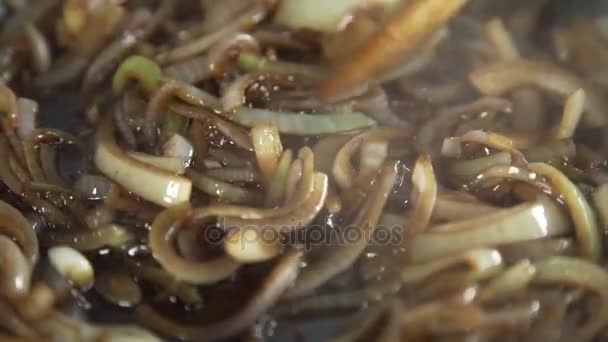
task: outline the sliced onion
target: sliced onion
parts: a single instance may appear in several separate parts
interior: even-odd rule
[[[104,174],[121,185],[128,190],[147,200],[164,207],[176,205],[189,201],[192,187],[192,182],[187,178],[176,176],[138,161],[130,157],[118,147],[112,136],[112,127],[106,123],[101,129],[98,146],[95,155],[95,164]]]
[[[438,185],[430,158],[429,154],[423,154],[416,161],[412,174],[412,182],[413,186],[412,199],[414,208],[410,215],[406,224],[407,228],[407,234],[416,234],[425,230],[429,224],[434,208],[437,199]]]
[[[185,172],[187,166],[185,161],[182,157],[160,156],[152,155],[139,152],[128,152],[127,155],[131,158],[138,161],[175,175],[183,175]]]
[[[162,146],[163,155],[169,157],[182,158],[184,162],[184,166],[189,166],[193,157],[194,153],[194,149],[192,144],[186,138],[179,134],[173,134]]]
[[[433,220],[442,221],[452,221],[468,219],[475,216],[483,216],[491,213],[497,210],[500,210],[500,208],[485,203],[475,199],[471,200],[464,200],[443,193],[439,193],[436,200],[432,217]]]
[[[337,133],[374,126],[376,122],[364,114],[357,112],[329,113],[303,114],[285,112],[276,112],[264,109],[259,109],[244,107],[236,109],[233,113],[225,114],[226,118],[238,124],[248,127],[253,127],[257,125],[271,122],[276,126],[280,133],[296,135],[315,135]]]
[[[475,249],[459,254],[452,255],[434,260],[425,263],[405,266],[400,272],[401,281],[406,285],[414,285],[435,274],[439,273],[443,270],[449,269],[463,264],[467,266],[467,272],[470,272],[470,280],[473,281],[479,280],[483,277],[494,274],[503,266],[503,261],[499,251],[492,249]]]
[[[372,77],[385,70],[403,58],[409,56],[428,40],[436,30],[443,26],[463,8],[468,0],[452,0],[448,2],[442,0],[410,1],[406,3],[388,21],[384,28],[372,35],[363,46],[358,49],[349,60],[341,64],[335,75],[321,85],[320,92],[321,96],[327,98],[347,92],[366,82]]]
[[[286,0],[281,2],[274,18],[276,23],[287,26],[293,29],[306,29],[324,32],[332,32],[338,30],[343,19],[348,15],[358,8],[376,5],[381,5],[386,6],[399,4],[399,0],[334,0],[330,2],[319,0],[309,0],[305,1],[293,0]]]
[[[191,179],[193,185],[199,190],[211,196],[216,197],[222,201],[230,203],[254,203],[256,200],[256,196],[255,192],[243,188],[220,180],[209,177],[192,169],[187,172],[188,177]]]
[[[86,287],[92,284],[94,280],[94,270],[89,260],[83,255],[81,253],[70,247],[64,246],[56,246],[49,249],[48,253],[49,261],[54,268],[65,278],[82,287]]]
[[[561,172],[557,169],[547,164],[539,163],[532,163],[527,166],[531,170],[548,179],[551,184],[563,198],[574,223],[576,234],[578,241],[579,252],[583,257],[593,261],[598,261],[602,255],[602,241],[598,227],[596,217],[592,209],[587,200],[575,184],[574,184]]]
[[[190,219],[191,211],[190,207],[186,205],[181,205],[161,212],[155,219],[150,230],[149,237],[149,245],[154,257],[159,263],[166,270],[179,280],[189,283],[196,284],[209,284],[217,282],[228,277],[236,271],[241,265],[229,257],[224,255],[209,261],[195,261],[189,260],[177,254],[173,245],[177,233],[186,222],[185,221]]]
[[[579,89],[584,89],[586,95],[585,108],[586,114],[582,119],[583,126],[591,128],[605,126],[608,122],[606,114],[608,110],[608,103],[598,91],[587,84],[575,75],[553,63],[523,60],[513,60],[494,63],[484,66],[471,73],[469,77],[474,86],[484,94],[494,96],[500,95],[522,86],[533,85],[563,96],[568,96]]]
[[[476,176],[485,170],[498,165],[511,165],[511,154],[506,152],[499,152],[501,153],[496,153],[489,156],[471,160],[455,162],[450,167],[450,174],[461,180],[469,180]]]
[[[407,131],[396,128],[383,127],[375,129],[369,130],[354,137],[340,148],[335,158],[332,170],[333,175],[336,182],[341,188],[349,188],[353,186],[354,179],[356,178],[354,168],[351,163],[351,159],[356,150],[365,142],[398,140],[401,139],[408,138],[412,135]]]
[[[27,295],[30,290],[30,286],[32,267],[21,250],[18,245],[9,238],[0,234],[0,269],[2,270],[0,278],[0,293],[7,298],[16,298]]]
[[[483,301],[499,301],[507,299],[524,291],[532,280],[536,272],[536,268],[527,259],[523,259],[499,275],[494,278],[486,285],[484,287],[479,294],[479,298]]]
[[[251,137],[253,144],[258,166],[267,184],[269,184],[274,176],[283,148],[278,130],[273,124],[261,124],[251,128]]]
[[[583,89],[579,89],[567,97],[561,121],[558,126],[555,135],[555,139],[571,139],[577,127],[585,108],[585,93]]]
[[[37,123],[38,111],[39,110],[38,103],[33,100],[26,98],[19,98],[17,101],[19,116],[17,120],[17,131],[18,135],[21,139],[25,139],[27,137],[33,132],[36,127]]]
[[[237,230],[233,231],[227,235],[224,241],[224,248],[227,254],[239,262],[244,263],[256,263],[266,261],[280,255],[281,249],[279,235],[275,235],[273,240],[269,240],[264,237],[264,232],[254,229],[246,229],[242,230]]]
[[[532,203],[525,203],[512,208],[502,210],[482,217],[431,227],[428,232],[415,236],[408,244],[409,248],[408,253],[411,261],[418,262],[425,261],[472,248],[497,246],[506,244],[562,235],[569,231],[568,221],[556,203],[542,196],[540,201]]]
[[[593,315],[589,316],[587,321],[576,328],[575,333],[572,339],[576,341],[590,341],[601,334],[602,331],[608,323],[608,276],[604,269],[597,265],[585,260],[579,258],[563,257],[554,257],[535,264],[537,272],[532,282],[540,284],[561,285],[572,286],[585,289],[593,292],[599,296],[599,306],[594,310]]]

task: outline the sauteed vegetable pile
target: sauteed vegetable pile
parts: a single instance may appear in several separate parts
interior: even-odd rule
[[[268,340],[284,325],[294,339],[307,340],[306,334],[288,323],[307,317],[343,317],[347,323],[335,330],[334,341],[600,341],[608,339],[608,276],[604,238],[608,229],[608,21],[601,10],[560,12],[557,0],[500,1],[480,0],[195,0],[8,0],[0,3],[0,337],[1,341],[162,341]]]

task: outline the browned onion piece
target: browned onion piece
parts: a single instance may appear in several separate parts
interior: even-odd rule
[[[357,239],[353,241],[345,241],[336,245],[323,249],[318,257],[308,263],[307,267],[303,270],[294,287],[288,291],[288,295],[292,297],[304,295],[320,286],[336,275],[344,271],[348,268],[356,261],[366,248],[376,226],[386,202],[396,180],[398,169],[398,163],[390,163],[384,166],[377,179],[376,185],[373,191],[364,205],[362,210],[357,217],[347,228],[358,230]]]
[[[217,282],[228,277],[236,271],[241,265],[225,255],[210,261],[192,261],[179,256],[175,250],[173,242],[179,229],[191,219],[192,209],[187,205],[181,205],[161,212],[156,218],[150,230],[149,237],[149,245],[154,257],[162,266],[166,270],[179,280],[195,284],[208,284]]]
[[[289,251],[283,256],[270,274],[266,277],[261,286],[254,294],[246,305],[234,315],[216,323],[190,325],[169,320],[147,305],[140,306],[137,311],[141,322],[149,327],[166,335],[175,337],[182,340],[211,341],[221,340],[237,334],[241,332],[252,324],[262,314],[268,310],[293,283],[298,275],[301,253],[294,251]]]
[[[583,89],[588,98],[585,104],[586,115],[582,117],[582,124],[587,127],[601,127],[608,124],[608,103],[598,91],[570,72],[552,63],[544,61],[521,60],[517,60],[496,62],[482,67],[470,74],[470,79],[474,86],[485,95],[494,96],[499,96],[522,86],[532,85],[563,96],[568,96],[579,89]]]

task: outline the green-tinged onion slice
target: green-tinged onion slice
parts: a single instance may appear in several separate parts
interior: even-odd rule
[[[116,143],[112,135],[112,129],[110,125],[104,124],[101,129],[100,137],[95,156],[95,163],[99,170],[112,180],[118,183],[128,190],[149,201],[164,207],[172,206],[189,201],[192,187],[192,182],[188,178],[177,176],[132,158],[122,150]]]
[[[229,119],[241,125],[248,127],[253,127],[257,125],[267,123],[274,124],[280,132],[284,134],[304,135],[331,134],[374,126],[376,122],[362,113],[357,112],[347,113],[332,113],[302,114],[282,112],[276,112],[268,110],[242,107],[227,115]]]
[[[112,80],[112,92],[117,95],[123,91],[129,79],[136,79],[141,85],[147,93],[153,93],[158,88],[162,75],[162,71],[158,64],[144,56],[135,55],[126,58],[118,68]]]

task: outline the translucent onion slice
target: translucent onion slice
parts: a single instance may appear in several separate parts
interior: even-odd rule
[[[474,249],[460,254],[456,254],[434,260],[420,264],[408,265],[402,268],[400,275],[401,280],[405,286],[410,286],[415,285],[424,280],[444,270],[464,265],[467,269],[468,276],[467,277],[472,282],[494,274],[500,270],[503,264],[502,258],[499,252],[493,249]]]
[[[428,232],[415,236],[408,244],[409,248],[407,252],[411,261],[420,262],[447,255],[472,248],[497,246],[506,244],[562,235],[569,231],[569,225],[567,219],[559,206],[551,200],[542,196],[536,203],[525,203],[512,208],[506,209],[484,216],[467,220],[444,224],[430,228]]]
[[[95,155],[95,163],[98,169],[103,172],[106,176],[121,185],[126,189],[147,200],[164,207],[168,207],[189,201],[192,187],[192,182],[187,178],[176,176],[136,160],[130,157],[118,147],[112,135],[112,129],[111,122],[106,122],[100,130],[99,141]]]
[[[387,158],[388,154],[389,145],[387,141],[371,141],[369,142],[364,142],[361,144],[359,156],[359,173],[357,182],[360,184],[365,184],[365,181],[373,177],[381,168]]]
[[[533,262],[556,256],[576,256],[577,254],[576,242],[573,238],[549,238],[534,240],[506,245],[500,247],[500,250],[505,260],[510,263],[514,263],[523,259],[528,259]]]
[[[226,253],[239,262],[244,263],[256,263],[266,261],[279,255],[281,251],[281,247],[278,233],[269,238],[265,236],[265,232],[254,229],[245,229],[243,230],[235,230],[229,233],[224,240],[224,249]]]
[[[522,167],[507,165],[498,165],[489,168],[479,174],[465,185],[466,188],[473,189],[482,186],[488,183],[493,186],[493,181],[515,180],[529,184],[548,194],[552,194],[553,192],[551,186],[546,183],[541,176],[536,173]]]
[[[27,295],[30,290],[30,285],[32,269],[30,264],[17,244],[4,235],[0,235],[0,269],[2,270],[0,278],[0,293],[7,298],[16,298]]]
[[[422,154],[416,161],[412,175],[413,192],[412,193],[412,200],[414,204],[414,209],[406,224],[407,226],[407,234],[416,234],[425,230],[429,223],[433,212],[437,197],[438,186],[429,154]]]
[[[556,130],[555,135],[555,139],[568,139],[572,138],[584,111],[585,107],[585,93],[583,89],[579,89],[568,96],[564,108],[562,118]]]
[[[563,286],[563,285],[586,289],[594,293],[599,296],[599,306],[594,310],[593,314],[588,317],[588,321],[576,328],[572,341],[591,341],[595,337],[599,336],[608,323],[608,275],[603,268],[584,259],[568,257],[554,257],[549,259],[539,262],[534,265],[537,271],[532,283]]]
[[[191,217],[191,208],[187,205],[181,205],[164,211],[159,214],[154,221],[149,233],[149,245],[154,257],[164,269],[170,273],[179,280],[194,284],[209,284],[217,282],[228,277],[238,269],[241,265],[228,256],[221,256],[209,261],[192,261],[178,255],[173,245],[178,231]]]
[[[602,255],[602,243],[596,217],[592,209],[587,200],[575,184],[574,184],[561,172],[557,169],[547,164],[539,163],[532,163],[527,166],[531,170],[546,178],[558,193],[562,196],[574,223],[579,251],[584,258],[594,261],[599,261]]]
[[[36,128],[38,116],[39,107],[37,102],[33,100],[26,98],[18,98],[17,103],[19,112],[19,116],[17,122],[17,134],[21,139],[25,139]]]
[[[332,171],[334,179],[339,186],[343,188],[349,188],[353,186],[354,179],[356,178],[355,172],[351,162],[354,153],[358,150],[362,143],[366,142],[381,141],[386,141],[403,139],[411,137],[411,132],[396,128],[383,127],[369,130],[353,137],[345,144],[340,148],[334,160]]]
[[[437,221],[448,221],[465,220],[477,216],[483,216],[494,212],[501,209],[501,208],[494,206],[488,204],[475,199],[476,198],[466,200],[444,193],[439,193],[436,200],[432,216],[432,220]]]
[[[263,109],[242,107],[235,110],[233,113],[225,114],[228,119],[246,127],[253,127],[259,124],[267,123],[271,123],[275,125],[280,133],[298,135],[312,135],[336,133],[373,126],[377,123],[364,114],[356,112],[333,113],[302,114],[283,112],[275,112]]]
[[[488,284],[483,287],[478,296],[483,301],[499,301],[507,299],[526,290],[526,289],[532,280],[536,272],[536,269],[529,260],[525,259],[515,264],[491,280]]]
[[[485,170],[498,165],[510,165],[512,160],[510,153],[504,152],[496,153],[489,156],[471,160],[454,162],[449,169],[450,174],[461,180],[469,180]]]
[[[48,254],[50,264],[65,278],[82,287],[86,287],[92,284],[94,280],[94,270],[89,260],[82,254],[73,248],[65,246],[56,246],[49,249]]]
[[[278,130],[273,124],[260,124],[255,126],[251,130],[251,135],[252,143],[256,157],[258,167],[265,180],[266,184],[270,184],[275,174],[283,148]]]
[[[222,201],[230,203],[253,203],[257,200],[257,195],[254,191],[207,176],[194,170],[190,169],[187,174],[195,188],[211,196],[216,197]]]
[[[552,63],[518,59],[509,61],[502,61],[483,66],[470,74],[469,78],[473,85],[485,95],[499,96],[519,87],[529,85],[538,87],[563,96],[568,96],[579,89],[583,89],[586,95],[585,108],[586,113],[581,120],[584,125],[591,128],[605,126],[608,122],[608,103],[598,91],[570,72]]]
[[[175,175],[182,175],[185,173],[186,167],[184,159],[179,157],[159,156],[138,152],[127,152],[128,156],[138,161]]]
[[[194,149],[192,143],[186,138],[179,134],[176,133],[171,135],[167,141],[162,145],[163,156],[183,158],[185,166],[189,166],[194,154]]]
[[[285,25],[294,29],[306,29],[324,32],[332,32],[339,29],[341,20],[359,7],[363,7],[373,5],[389,5],[399,3],[395,0],[339,0],[328,3],[322,0],[310,0],[306,1],[292,0],[281,1],[274,19],[278,24]]]

